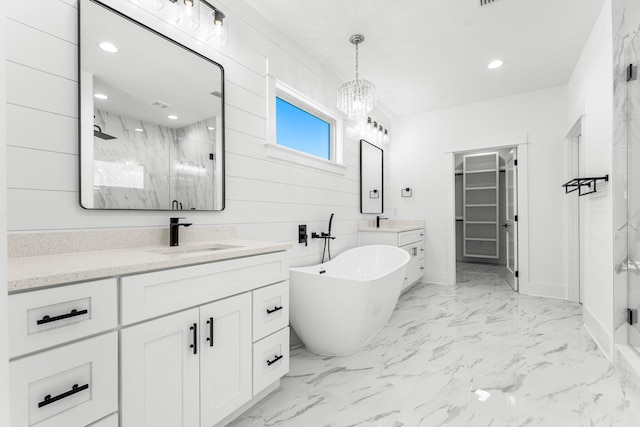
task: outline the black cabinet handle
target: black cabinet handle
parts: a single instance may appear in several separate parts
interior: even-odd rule
[[[194,323],[190,328],[193,332],[193,344],[190,345],[190,348],[193,348],[193,353],[194,355],[197,354],[197,323]]]
[[[71,390],[68,391],[54,397],[50,395],[45,396],[43,401],[38,403],[38,407],[40,408],[72,395],[87,389],[89,388],[89,383],[82,386],[78,386],[78,384],[74,384]]]
[[[279,356],[274,356],[276,357],[272,360],[271,361],[267,360],[267,366],[269,366],[275,363],[284,357],[282,356],[284,355],[277,355]]]
[[[267,314],[271,314],[278,311],[283,309],[283,306],[275,306],[272,310],[268,309],[266,310]]]
[[[45,315],[41,320],[37,320],[37,325],[45,324],[48,323],[60,320],[77,316],[83,315],[88,313],[87,309],[82,310],[72,309],[69,313],[57,316],[52,317]]]
[[[214,346],[214,340],[213,342],[214,334],[214,326],[213,317],[210,317],[208,321],[207,319],[207,323],[209,326],[209,336],[206,340],[209,341],[210,348]]]

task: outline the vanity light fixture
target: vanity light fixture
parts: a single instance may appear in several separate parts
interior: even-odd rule
[[[200,4],[203,4],[211,10],[207,13],[208,17],[204,25],[205,29],[204,31],[206,40],[220,46],[227,45],[228,22],[226,22],[226,15],[220,10],[205,0],[168,0],[176,6],[177,19],[176,22],[179,26],[191,31],[202,31],[200,28]],[[138,0],[131,0],[130,1],[135,2]]]
[[[95,93],[97,94],[94,94],[94,97],[101,100],[106,100],[110,98],[107,95],[99,93]]]
[[[360,34],[355,34],[350,37],[350,42],[355,45],[356,51],[355,60],[355,79],[344,84],[339,88],[337,106],[340,110],[347,114],[349,119],[364,119],[369,111],[375,107],[377,102],[376,98],[377,94],[376,87],[371,81],[359,78],[358,57],[358,45],[364,41],[364,36]]]
[[[489,69],[496,69],[504,65],[504,61],[500,60],[501,59],[497,59],[490,62],[487,67]]]
[[[113,44],[109,42],[103,42],[99,44],[99,47],[104,51],[110,53],[116,53],[118,52],[118,48]]]
[[[367,121],[364,130],[365,138],[369,139],[373,142],[378,143],[389,143],[390,139],[389,132],[384,126],[376,121],[370,117],[367,117]]]
[[[179,26],[189,30],[197,30],[200,25],[200,0],[179,0],[176,9],[177,17],[176,22]],[[175,3],[173,0],[169,0],[171,1]]]
[[[209,30],[208,40],[220,46],[223,46],[227,44],[227,40],[228,24],[224,22],[226,17],[223,12],[213,6],[209,5],[212,9],[210,15],[212,18],[213,26]]]
[[[177,116],[173,115],[168,115],[167,117],[172,120],[177,120],[178,118]]]

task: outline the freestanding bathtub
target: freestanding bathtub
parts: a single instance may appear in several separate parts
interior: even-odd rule
[[[351,354],[359,349],[377,333],[389,320],[397,302],[405,279],[407,264],[411,258],[408,253],[397,247],[382,245],[370,245],[347,250],[329,262],[307,267],[290,269],[290,321],[297,334],[308,349],[315,353],[334,356]]]

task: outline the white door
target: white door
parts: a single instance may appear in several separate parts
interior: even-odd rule
[[[252,362],[251,293],[245,293],[200,307],[201,341],[200,367],[201,373],[201,427],[211,427],[252,398]]]
[[[518,255],[517,251],[518,247],[517,218],[518,213],[517,204],[517,154],[515,148],[510,152],[506,162],[505,168],[506,182],[506,198],[505,202],[506,216],[505,214],[506,221],[503,225],[506,229],[506,269],[505,278],[510,285],[515,291],[519,291],[518,280]]]
[[[122,427],[160,426],[183,427],[196,427],[200,425],[199,408],[199,354],[202,349],[193,345],[199,345],[198,308],[186,311],[139,324],[122,330],[121,335],[121,403]]]

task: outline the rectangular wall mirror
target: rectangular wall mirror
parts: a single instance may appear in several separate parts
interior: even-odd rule
[[[379,214],[383,213],[383,150],[380,148],[364,140],[360,140],[360,179],[361,213],[374,214]]]
[[[220,65],[108,7],[94,0],[79,2],[79,39],[80,205],[87,209],[189,210],[224,210],[224,70]]]

